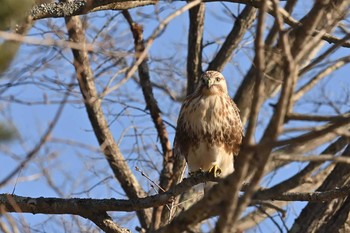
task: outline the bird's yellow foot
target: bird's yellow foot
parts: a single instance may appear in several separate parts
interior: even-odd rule
[[[214,164],[216,165],[214,165],[209,169],[208,173],[212,174],[215,178],[219,176],[220,176],[221,172],[222,172],[220,168],[219,169],[218,165]]]
[[[203,173],[203,170],[201,169],[198,170],[193,172],[189,172],[189,176],[194,177],[192,176],[196,176]]]

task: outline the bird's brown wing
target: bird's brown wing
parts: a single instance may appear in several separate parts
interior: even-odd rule
[[[189,129],[190,126],[185,118],[185,113],[186,111],[190,111],[190,105],[193,100],[196,96],[197,95],[193,94],[187,97],[184,101],[181,107],[177,124],[176,132],[174,142],[174,152],[175,156],[184,156],[187,162],[187,160],[188,152],[191,145],[193,145],[193,142],[197,140],[196,135],[190,130]]]
[[[226,128],[224,130],[225,144],[227,148],[227,150],[232,151],[234,155],[238,155],[243,136],[243,127],[239,112],[239,110],[233,100],[228,96],[227,96],[226,100],[229,108],[230,108],[225,115],[226,119],[225,118],[224,121],[226,120],[226,126],[228,125],[228,129]]]

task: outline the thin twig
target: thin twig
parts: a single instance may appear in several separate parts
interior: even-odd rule
[[[154,41],[167,25],[175,18],[190,9],[201,3],[201,0],[194,0],[196,1],[192,1],[173,13],[163,20],[153,32],[145,44],[145,46],[144,51],[140,54],[139,54],[138,58],[130,68],[126,74],[125,78],[123,79],[123,83],[127,82],[134,74],[137,71],[138,67],[143,61],[146,58],[149,51]],[[101,98],[102,98],[120,87],[120,83],[116,85],[107,89],[101,94]]]
[[[350,114],[350,113],[346,113],[341,115],[328,115],[330,116],[322,115],[314,115],[304,114],[294,113],[290,113],[287,115],[287,119],[290,120],[310,121],[334,121],[346,118],[349,118]]]
[[[58,121],[63,111],[65,105],[68,98],[71,93],[69,88],[66,92],[59,106],[53,119],[50,123],[48,127],[38,143],[26,156],[24,160],[11,172],[0,182],[0,187],[3,186],[9,182],[17,173],[18,172],[26,166],[30,160],[32,160],[35,155],[39,152],[42,147],[49,139],[53,130],[57,124]]]
[[[302,86],[296,91],[295,92],[293,96],[293,100],[294,102],[299,100],[302,96],[317,84],[322,79],[326,77],[331,73],[345,65],[349,64],[350,60],[350,56],[346,56],[337,60],[333,63],[331,64],[327,67],[322,70],[316,75],[311,78],[310,79],[309,81]]]
[[[45,46],[55,46],[63,48],[69,48],[74,49],[81,50],[85,49],[90,52],[95,51],[94,46],[91,44],[85,43],[87,44],[83,45],[79,43],[63,40],[55,40],[47,38],[43,39],[35,38],[27,36],[24,36],[16,33],[10,32],[0,31],[0,38],[2,38],[5,40],[14,41],[23,43],[27,44]]]
[[[153,180],[144,172],[138,167],[136,165],[135,170],[139,172],[140,172],[140,174],[144,177],[150,182],[154,185],[160,190],[163,192],[164,192],[166,191]]]
[[[146,0],[140,1],[122,0],[106,0],[102,1],[90,0],[81,0],[70,3],[43,3],[39,5],[34,5],[31,11],[31,18],[35,20],[46,18],[53,18],[63,17],[86,14],[90,12],[105,10],[125,10],[141,6],[155,4],[160,1],[156,0]],[[293,18],[289,13],[289,12],[283,9],[280,9],[282,15],[284,19],[285,23],[293,27],[302,25],[302,23]],[[225,0],[226,2],[239,3],[249,5],[257,8],[261,8],[261,0]],[[329,43],[339,43],[342,39],[336,37],[327,33],[325,33],[321,38]],[[271,5],[269,3],[268,13],[274,16]],[[346,42],[341,46],[350,48],[350,42]],[[203,0],[203,2],[217,2],[220,0]],[[318,32],[315,30],[316,34]]]
[[[298,201],[315,202],[319,202],[330,201],[334,199],[342,198],[348,196],[350,193],[350,187],[348,184],[347,186],[336,188],[332,190],[311,192],[297,192],[275,193],[270,193],[270,196],[269,196],[265,194],[264,197],[259,196],[259,192],[257,192],[254,196],[254,200],[268,200],[289,201]]]
[[[101,105],[101,100],[98,96],[94,79],[90,64],[88,53],[86,50],[78,50],[72,49],[74,60],[73,64],[76,71],[76,74],[80,89],[88,115],[91,124],[96,137],[108,163],[118,181],[128,197],[133,198],[144,197],[146,194],[129,167],[116,142],[110,130]],[[79,17],[66,17],[66,25],[70,39],[75,42],[80,43],[84,45],[86,40],[82,23]],[[146,228],[150,225],[151,219],[151,211],[146,209],[145,210],[137,211],[137,215],[140,221],[142,227]]]
[[[327,162],[327,161],[335,163],[341,163],[350,164],[350,158],[348,157],[343,157],[335,156],[332,154],[313,155],[309,155],[305,156],[297,154],[280,154],[273,156],[272,160],[276,160],[288,162]]]

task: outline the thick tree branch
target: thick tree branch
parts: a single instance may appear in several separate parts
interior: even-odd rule
[[[266,70],[265,61],[265,44],[263,39],[263,35],[265,30],[265,20],[267,8],[267,0],[264,0],[258,14],[257,20],[257,34],[254,42],[255,48],[255,54],[254,63],[256,67],[256,72],[257,72],[254,89],[255,92],[252,100],[246,137],[243,141],[243,150],[245,145],[251,145],[255,143],[254,138],[258,117],[258,113],[263,100],[262,95],[264,91],[263,79]],[[229,232],[236,227],[236,223],[243,210],[248,204],[250,202],[250,198],[257,188],[258,178],[250,182],[245,193],[241,198],[240,203],[238,200],[238,190],[235,190],[235,192],[229,201],[229,204],[225,210],[228,215],[227,217],[221,215],[217,225],[216,226],[216,231],[220,233],[222,228],[225,232]],[[248,174],[248,170],[254,174],[254,170],[250,170],[252,166],[249,162],[247,169],[243,175],[245,178]],[[255,154],[250,152],[245,152],[249,156],[249,160],[253,162],[252,160]],[[271,148],[267,148],[262,153],[267,159],[266,152]],[[221,223],[220,220],[224,220]]]
[[[272,48],[276,42],[276,41],[278,38],[279,31],[277,23],[277,21],[275,21],[267,36],[266,35],[266,39],[265,43],[267,48]],[[299,0],[288,0],[285,5],[284,9],[285,13],[290,15],[298,1]]]
[[[221,213],[224,205],[226,205],[216,195],[222,194],[222,188],[230,183],[226,182],[231,178],[226,178],[217,185],[213,187],[209,194],[204,196],[202,200],[199,201],[175,218],[172,222],[155,232],[160,233],[160,232],[169,233],[167,232],[175,233],[179,233],[189,229],[193,225],[203,220],[217,215]],[[253,196],[251,205],[256,201],[262,201],[266,200],[273,201],[304,201],[322,203],[326,201],[342,198],[350,195],[350,186],[345,186],[343,187],[315,192],[287,192],[283,193],[269,192],[265,192],[265,190],[257,191]],[[310,187],[314,187],[314,184],[311,184]]]
[[[252,25],[256,17],[257,9],[248,5],[247,5],[235,20],[233,27],[230,32],[227,36],[223,44],[213,60],[209,63],[208,70],[216,70],[221,71],[224,67],[230,60],[233,52],[237,47],[241,41],[246,32]]]
[[[35,20],[54,17],[53,18],[74,16],[78,15],[85,14],[96,11],[107,10],[124,10],[128,9],[148,5],[155,4],[159,1],[157,0],[112,0],[75,0],[77,1],[65,2],[59,2],[45,3],[38,5],[33,6],[30,13],[31,17]]]
[[[344,203],[344,198],[348,196],[347,194],[338,200],[334,200],[330,199],[322,203],[308,203],[301,213],[295,221],[290,231],[293,232],[319,232],[319,229],[326,226],[330,218],[335,215],[338,210],[344,207],[344,204],[348,206],[349,205]],[[350,180],[349,176],[350,172],[350,167],[346,164],[337,164],[334,168],[330,175],[326,178],[322,185],[317,189],[317,192],[325,192],[325,190],[333,190],[336,192],[339,188],[342,192],[349,187]],[[347,157],[350,155],[350,147],[349,144],[345,150],[344,149],[343,155]],[[330,193],[326,193],[325,196],[329,195]],[[338,229],[341,226],[337,226]],[[335,228],[336,232],[338,232]]]
[[[161,114],[157,101],[153,94],[153,90],[150,79],[149,68],[147,63],[147,59],[144,59],[138,67],[138,71],[140,79],[140,83],[145,100],[146,104],[146,107],[150,112],[151,117],[157,131],[160,141],[162,149],[163,157],[163,170],[160,179],[160,185],[162,189],[166,190],[170,187],[171,181],[171,170],[168,165],[171,164],[172,156],[172,150],[169,139],[167,131],[163,120]],[[135,23],[132,19],[130,15],[127,11],[123,11],[123,13],[128,22],[134,38],[135,50],[136,54],[136,58],[138,58],[137,55],[144,52],[145,47],[143,37],[142,26]]]
[[[108,233],[130,233],[132,232],[128,229],[120,227],[118,224],[114,223],[111,217],[105,212],[100,212],[102,213],[94,213],[85,215],[85,217],[92,221],[93,222],[105,232]]]
[[[200,3],[199,5],[189,10],[189,22],[188,45],[187,68],[187,95],[191,94],[195,89],[198,79],[202,73],[202,45],[204,25],[205,7],[205,3]]]
[[[5,212],[18,212],[38,214],[71,214],[78,215],[89,218],[90,214],[96,214],[108,211],[136,211],[141,209],[163,205],[171,202],[172,198],[188,190],[195,185],[213,179],[204,174],[189,178],[167,191],[167,192],[143,198],[139,198],[128,200],[107,199],[75,198],[66,199],[60,198],[45,198],[41,197],[37,198],[23,197],[15,195],[3,194],[0,195],[0,205],[5,207]],[[303,201],[322,202],[350,195],[350,185],[337,189],[319,192],[293,192],[281,193],[271,192],[267,195],[265,190],[259,191],[254,195],[254,200],[270,200],[293,201]],[[176,228],[175,232],[181,232],[182,226],[178,223],[183,223],[181,218],[172,223],[172,228],[166,227],[159,232],[174,232],[167,230]],[[219,208],[211,209],[204,208],[206,217],[214,216],[219,213]],[[205,203],[215,201],[211,198],[203,202]],[[195,216],[200,217],[202,212],[197,213]],[[107,217],[105,221],[109,221]],[[195,204],[199,207],[201,205]]]
[[[17,212],[37,214],[72,214],[90,218],[88,215],[102,213],[108,211],[125,211],[129,212],[162,205],[170,202],[172,198],[182,193],[192,187],[192,186],[211,179],[204,176],[200,176],[198,177],[185,179],[185,180],[167,192],[148,197],[129,200],[111,199],[74,198],[70,198],[66,199],[62,198],[46,198],[42,197],[36,198],[7,194],[0,194],[0,205],[5,207],[4,212]],[[319,202],[328,201],[350,195],[350,185],[331,190],[312,192],[291,192],[281,193],[271,192],[267,195],[264,191],[259,191],[254,195],[253,200],[262,200],[297,201],[304,201]]]
[[[341,187],[331,190],[326,191],[306,192],[299,192],[291,193],[293,192],[281,193],[270,193],[271,195],[269,196],[265,194],[261,197],[258,192],[254,195],[253,200],[268,200],[289,201],[298,201],[317,202],[330,201],[336,199],[345,197],[349,196],[350,192],[350,187],[348,184],[347,186]]]
[[[304,192],[308,190],[311,191],[315,190],[315,188],[320,186],[324,180],[329,174],[334,167],[334,163],[321,170],[320,169],[322,162],[310,162],[306,167],[293,176],[267,189],[260,190],[258,195],[262,196],[265,194],[270,195],[275,193],[296,192]],[[346,147],[349,141],[347,137],[340,137],[340,138],[328,146],[319,156],[321,157],[325,154],[331,154],[335,155],[342,151],[344,147]],[[276,161],[269,163],[275,165],[269,167],[275,167],[272,169],[277,169],[287,162],[277,162]],[[279,152],[274,152],[272,156],[274,155]],[[271,171],[271,169],[268,170]]]
[[[151,117],[157,131],[160,141],[162,149],[163,157],[163,168],[160,175],[160,184],[159,184],[161,188],[159,192],[169,189],[173,181],[172,177],[173,155],[167,131],[165,125],[161,116],[161,112],[159,108],[158,104],[153,94],[153,89],[151,84],[148,63],[147,57],[141,63],[138,67],[138,71],[140,80],[140,83],[145,100],[146,104],[146,107],[150,112]],[[145,48],[143,36],[143,31],[142,26],[138,24],[133,21],[129,12],[125,10],[123,14],[127,21],[132,32],[134,39],[136,58],[137,59],[138,54],[143,53]],[[158,228],[160,224],[161,219],[162,207],[154,208],[152,223],[154,224],[153,228]]]
[[[79,1],[60,3],[55,2],[53,3],[43,3],[39,5],[34,5],[30,12],[30,16],[35,20],[46,18],[51,18],[66,17],[90,13],[91,12],[105,10],[124,10],[148,5],[152,5],[157,4],[160,0],[105,0],[101,1],[97,0],[77,0]],[[290,16],[287,10],[282,10],[281,12],[284,18],[284,20],[289,26],[296,27],[303,24]],[[261,4],[261,0],[226,0],[226,2],[246,4],[246,5],[255,7],[256,8],[260,8]],[[329,43],[339,43],[342,39],[336,37],[326,33],[321,38]],[[268,12],[274,16],[271,5],[269,4]],[[350,42],[346,42],[341,45],[344,47],[350,47]],[[203,0],[203,2],[217,2],[220,0]]]
[[[281,77],[283,81],[281,94],[279,98],[277,106],[273,115],[265,131],[261,140],[261,144],[275,141],[280,133],[283,125],[286,114],[289,110],[291,95],[292,94],[297,76],[297,65],[293,59],[289,42],[283,28],[282,18],[278,12],[277,2],[273,2],[274,8],[276,15],[276,23],[280,33],[280,39],[282,51],[282,62],[281,66],[284,68]],[[254,158],[249,167],[249,171],[252,175],[250,182],[246,189],[244,194],[240,198],[239,202],[230,204],[232,206],[228,215],[230,216],[229,220],[222,224],[224,227],[217,227],[221,225],[217,226],[216,231],[221,233],[221,229],[227,229],[223,232],[230,232],[230,229],[235,229],[235,223],[248,204],[249,204],[252,197],[258,188],[258,185],[265,172],[265,166],[271,158],[271,152],[273,147],[267,145],[254,152]],[[258,69],[257,78],[255,86],[261,87],[255,93],[252,103],[250,118],[247,132],[248,142],[252,145],[252,136],[254,131],[255,125],[253,124],[256,120],[255,112],[260,106],[261,102],[256,101],[256,94],[263,90],[263,80],[266,69],[265,54],[264,50],[265,46],[263,40],[263,35],[265,20],[265,13],[267,10],[267,2],[264,1],[259,13],[258,17],[257,34],[255,42],[256,53],[255,62]],[[220,217],[218,224],[223,217]]]
[[[25,197],[7,194],[0,194],[0,205],[4,205],[7,212],[20,212],[38,214],[36,213],[47,214],[70,214],[84,216],[88,213],[102,213],[108,211],[122,211],[131,212],[167,204],[171,202],[173,198],[187,191],[193,186],[210,180],[213,181],[219,181],[205,174],[199,174],[199,175],[185,179],[180,183],[171,188],[169,191],[155,195],[142,198],[136,198],[128,200],[108,199],[77,198],[47,198],[41,197],[37,198]]]
[[[308,165],[295,175],[264,191],[261,191],[261,193],[265,192],[280,193],[286,192],[304,183],[306,179],[308,179],[311,174],[315,172],[322,164],[321,162],[310,162]],[[341,137],[327,147],[319,156],[321,158],[326,154],[332,154],[334,158],[334,156],[345,148],[349,142],[349,139],[346,137]],[[276,152],[272,154],[272,157],[278,156],[282,153]],[[346,158],[344,157],[338,157],[341,158]]]
[[[317,231],[319,233],[340,232],[349,232],[349,223],[350,203],[350,198],[347,197],[342,203],[342,204],[327,221],[327,222],[320,227]]]
[[[256,84],[254,88],[255,93],[251,105],[251,113],[249,117],[249,121],[247,129],[246,136],[243,140],[243,145],[246,144],[250,145],[254,143],[254,136],[256,128],[257,118],[259,110],[261,103],[261,94],[263,93],[263,89],[262,80],[264,75],[265,69],[265,58],[264,49],[263,34],[265,27],[265,15],[267,7],[266,1],[264,1],[258,15],[257,36],[256,34],[255,45],[256,55],[254,61],[256,68],[257,75]],[[242,152],[242,154],[246,154],[247,158],[243,160],[242,155],[237,159],[235,166],[238,170],[239,175],[238,178],[241,178],[236,182],[240,182],[234,186],[232,186],[227,190],[229,195],[227,195],[226,202],[223,208],[223,211],[216,225],[215,230],[217,232],[229,232],[233,229],[242,209],[242,206],[238,206],[238,193],[240,189],[241,179],[245,177],[247,172],[248,166],[249,161],[254,154]],[[251,11],[252,10],[246,7],[247,11]],[[243,166],[238,163],[245,163]],[[255,19],[255,13],[254,16]]]
[[[303,18],[300,22],[301,23],[297,29],[291,32],[293,35],[294,40],[292,43],[292,48],[302,48],[306,47],[308,49],[293,49],[292,53],[294,58],[300,57],[299,59],[303,58],[310,49],[312,49],[308,47],[315,44],[311,43],[313,34],[309,32],[314,32],[318,27],[318,26],[322,24],[321,19],[326,16],[325,12],[328,7],[328,4],[330,4],[330,1],[315,1],[312,9],[308,12],[307,16]],[[320,33],[316,33],[316,35],[318,34]]]
[[[279,208],[285,209],[284,207],[290,203],[286,201],[273,201],[269,200],[267,201],[261,201],[264,203],[268,202],[273,204],[273,208],[264,208],[266,213],[260,213],[259,208],[253,211],[246,215],[238,221],[237,225],[237,229],[242,231],[246,230],[255,226],[265,219],[269,216],[274,215]],[[314,173],[307,176],[304,172],[305,177],[304,179],[300,177],[301,179],[299,183],[296,178],[297,184],[293,186],[288,189],[288,193],[313,192],[315,189],[315,187],[319,187],[327,176],[328,176],[334,167],[333,165],[329,165],[320,171]],[[265,191],[273,193],[283,193],[286,191],[276,192],[272,187],[267,189],[263,189],[258,191],[260,196]],[[258,200],[257,202],[262,202]],[[253,201],[251,204],[255,203]]]
[[[266,58],[266,77],[264,80],[265,91],[261,98],[266,99],[272,95],[276,94],[282,82],[281,78],[284,76],[282,74],[285,67],[281,61],[281,44],[279,42],[272,50],[266,51],[267,60]],[[255,82],[255,67],[251,66],[238,90],[234,99],[237,105],[241,111],[241,115],[244,122],[246,121],[249,115],[252,99]],[[338,22],[342,19],[338,17],[348,11],[349,5],[342,1],[333,1],[326,6],[327,11],[323,11],[323,17],[329,16],[332,20],[326,21],[322,21],[317,25],[311,26],[314,24],[312,23],[306,27],[311,28],[311,29],[321,27],[327,28],[329,32],[336,21]],[[297,36],[302,36],[304,28],[300,22],[296,22],[288,32],[288,38],[291,43],[291,49],[295,55],[302,54],[306,55],[315,47],[310,47],[311,44],[315,44],[313,40],[308,36],[310,44],[306,45],[303,41],[293,42]],[[302,22],[310,20],[310,18],[315,18],[319,20],[319,12],[317,12],[317,8],[315,5],[312,11],[306,14],[301,21]],[[279,7],[278,12],[282,14],[285,23],[289,23],[290,19],[288,20],[286,17],[287,12]],[[307,57],[298,61],[299,65],[303,64],[311,58]],[[310,32],[311,36],[315,33]],[[303,52],[295,52],[303,50]],[[270,11],[273,11],[272,6]],[[316,15],[310,15],[311,13]],[[321,11],[322,8],[318,10]]]
[[[319,137],[313,137],[308,140],[301,140],[297,142],[292,142],[281,148],[273,152],[273,156],[277,154],[301,154],[306,153],[320,146],[330,142],[335,139],[340,138],[336,142],[331,144],[335,147],[330,151],[323,153],[330,154],[335,154],[341,150],[348,142],[348,132],[349,126],[344,127],[340,126],[335,129],[334,128],[327,132],[323,131],[324,133],[319,134]],[[288,163],[284,162],[280,161],[282,162],[277,162],[269,163],[265,170],[268,172],[270,172],[282,167]],[[316,131],[311,131],[311,132],[304,134],[304,136],[308,137]],[[334,121],[337,122],[338,120]]]
[[[137,198],[147,196],[133,174],[120,151],[118,146],[115,141],[112,134],[109,129],[108,125],[101,106],[101,101],[97,94],[93,76],[89,60],[87,50],[78,50],[72,49],[74,60],[74,64],[80,89],[82,94],[87,112],[89,118],[97,139],[115,176],[120,183],[123,189],[129,198]],[[85,36],[81,21],[78,17],[73,17],[69,18],[66,18],[66,24],[68,31],[69,37],[73,42],[85,44]],[[142,227],[147,228],[150,223],[150,215],[149,210],[143,210],[137,213],[142,226]]]
[[[249,231],[250,228],[254,229],[254,226],[260,223],[268,218],[272,220],[274,218],[271,216],[276,216],[277,211],[278,212],[282,214],[282,216],[287,214],[285,210],[284,209],[288,202],[284,201],[253,201],[252,203],[256,209],[256,210],[249,213],[240,219],[237,224],[237,231],[240,232],[244,232]],[[279,226],[275,225],[277,226],[275,227],[281,227]],[[284,231],[279,231],[282,232]]]
[[[238,165],[238,169],[233,173],[225,178],[220,182],[212,188],[209,191],[204,197],[197,202],[193,204],[190,208],[182,212],[176,217],[167,225],[163,227],[155,232],[162,233],[172,233],[183,232],[189,229],[203,220],[222,212],[226,208],[225,204],[221,198],[222,194],[227,192],[227,190],[239,190],[242,185],[242,176],[246,171],[246,166],[242,167]],[[238,161],[245,161],[245,157],[241,156]],[[243,162],[242,164],[248,165]]]
[[[2,210],[6,212],[16,212],[38,214],[70,214],[77,215],[97,221],[111,221],[108,215],[104,215],[105,211],[133,211],[160,205],[170,202],[171,198],[182,193],[183,191],[204,180],[208,180],[209,179],[203,176],[191,179],[193,178],[184,181],[168,192],[148,197],[131,200],[104,199],[78,198],[62,199],[64,198],[45,198],[41,197],[37,198],[25,197],[7,194],[0,194],[0,205],[4,207]],[[259,191],[254,195],[253,200],[257,200],[261,201],[266,200],[295,201],[322,202],[350,196],[350,185],[326,191],[308,192],[292,192],[280,193],[270,192],[268,196],[264,193],[262,196]],[[217,212],[213,212],[208,215],[213,216],[219,213]],[[179,231],[175,232],[180,232],[183,226],[179,227]],[[163,228],[160,232],[164,232]],[[104,223],[106,226],[108,223]]]

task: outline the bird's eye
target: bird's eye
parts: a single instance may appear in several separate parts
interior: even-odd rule
[[[214,79],[218,82],[222,79],[220,77],[216,77],[216,79]]]

